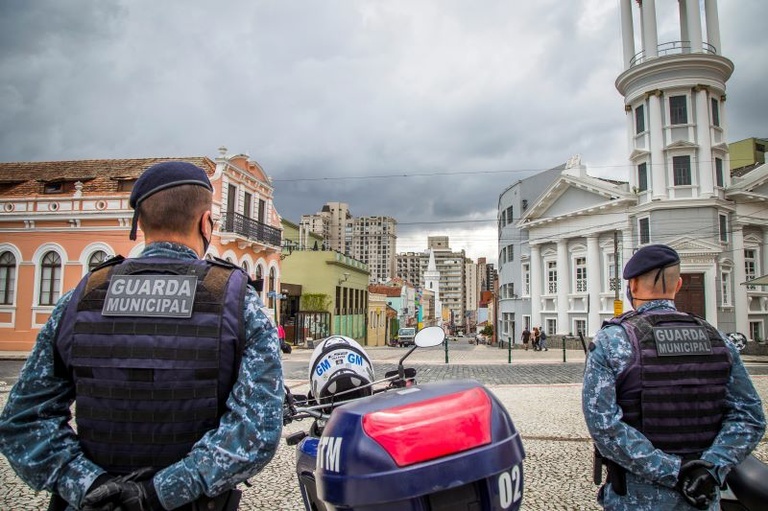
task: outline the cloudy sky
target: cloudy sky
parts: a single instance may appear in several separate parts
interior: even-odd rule
[[[231,153],[247,153],[274,178],[277,211],[294,222],[332,200],[349,203],[353,216],[386,215],[398,219],[398,251],[425,249],[427,235],[450,235],[453,249],[466,249],[469,256],[496,260],[496,207],[500,191],[533,171],[551,168],[579,153],[593,175],[626,179],[627,155],[623,102],[613,83],[623,69],[618,0],[238,0],[215,2],[205,0],[0,0],[0,161],[28,161],[175,156],[216,156],[221,145]],[[723,52],[737,67],[728,84],[727,115],[730,141],[768,134],[768,94],[766,90],[768,43],[764,0],[718,0]],[[656,0],[660,41],[677,40],[676,1]]]

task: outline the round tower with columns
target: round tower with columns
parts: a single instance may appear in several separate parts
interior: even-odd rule
[[[746,294],[738,288],[744,277],[743,245],[737,246],[734,203],[726,198],[726,191],[731,183],[725,112],[726,84],[735,67],[722,51],[716,0],[703,0],[690,0],[679,0],[673,11],[678,20],[678,28],[668,40],[660,40],[656,10],[657,4],[667,9],[674,0],[620,0],[624,71],[616,79],[616,88],[624,96],[630,161],[629,185],[638,202],[629,212],[628,230],[623,239],[623,257],[625,261],[637,247],[650,243],[665,243],[674,246],[681,254],[681,267],[685,284],[686,277],[700,285],[695,295],[681,296],[681,301],[688,299],[697,310],[685,309],[701,314],[715,325],[719,320],[742,329],[747,325]],[[718,315],[724,265],[730,265],[735,306],[724,316],[722,306]]]

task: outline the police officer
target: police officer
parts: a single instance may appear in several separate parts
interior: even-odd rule
[[[205,171],[191,163],[168,161],[150,167],[137,179],[129,200],[135,211],[130,239],[135,239],[137,226],[144,231],[146,245],[140,257],[133,259],[114,258],[85,277],[78,286],[60,299],[42,330],[0,417],[0,449],[18,475],[34,489],[53,493],[51,509],[121,510],[202,509],[236,509],[240,494],[234,487],[260,471],[272,459],[281,435],[283,386],[277,331],[246,274],[235,265],[202,260],[212,237],[212,186]],[[70,426],[70,406],[76,402],[77,433]]]
[[[718,491],[730,469],[742,461],[755,447],[765,432],[765,419],[760,399],[734,346],[711,325],[694,315],[677,312],[673,299],[682,286],[679,254],[666,245],[649,245],[638,250],[624,267],[623,278],[628,281],[626,294],[634,310],[606,322],[590,344],[583,383],[582,406],[588,428],[596,446],[596,459],[608,467],[608,480],[598,493],[598,501],[606,510],[716,509],[719,499]],[[597,484],[603,472],[597,464],[596,480]]]

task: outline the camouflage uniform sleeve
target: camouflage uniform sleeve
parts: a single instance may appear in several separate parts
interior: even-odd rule
[[[721,485],[731,468],[741,462],[757,445],[765,433],[766,422],[761,400],[749,376],[737,350],[730,341],[725,341],[731,352],[733,360],[730,378],[726,390],[726,412],[720,430],[711,447],[703,453],[702,458],[713,463],[716,467],[715,473]]]
[[[617,377],[632,359],[632,347],[623,329],[618,326],[610,326],[601,330],[596,334],[586,362],[582,393],[582,407],[589,432],[602,455],[614,461],[631,472],[644,478],[672,488],[676,484],[680,463],[679,457],[667,454],[655,448],[642,433],[622,421],[622,412],[617,403],[616,386]]]
[[[195,444],[186,458],[154,475],[154,484],[161,502],[166,509],[174,509],[203,495],[214,496],[234,487],[262,470],[273,457],[281,438],[282,426],[282,406],[284,393],[282,369],[277,331],[271,317],[267,315],[255,291],[249,287],[246,297],[244,311],[246,342],[238,378],[227,401],[227,408],[217,429],[210,431]]]
[[[74,386],[72,381],[55,370],[54,356],[56,330],[62,315],[71,297],[71,292],[62,296],[50,317],[37,336],[36,343],[21,372],[19,381],[14,385],[0,419],[0,449],[18,476],[33,489],[57,493],[70,503],[78,504],[93,482],[104,470],[84,457],[75,432],[69,424],[71,417],[71,406],[74,400]]]

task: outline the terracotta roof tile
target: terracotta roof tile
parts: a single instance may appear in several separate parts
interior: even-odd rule
[[[176,160],[186,161],[203,167],[211,176],[216,168],[214,162],[206,157],[185,157],[180,158],[164,157],[156,158],[83,160],[38,162],[18,162],[0,163],[0,197],[17,197],[43,194],[45,183],[83,181],[83,194],[100,194],[117,193],[119,180],[135,179],[149,166],[163,161]]]

